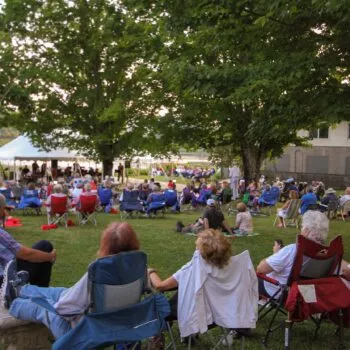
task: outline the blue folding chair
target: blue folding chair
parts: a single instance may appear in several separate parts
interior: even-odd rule
[[[19,205],[18,204],[18,209],[22,209],[24,215],[29,215],[33,212],[38,215],[41,215],[41,208],[42,204],[40,199],[39,198],[39,192],[36,190],[31,190],[25,189],[21,197]]]
[[[141,301],[146,287],[147,275],[147,257],[143,252],[138,251],[124,252],[98,259],[88,267],[88,289],[90,300],[89,306],[85,316],[81,319],[77,325],[54,343],[53,349],[91,349],[120,344],[125,346],[130,343],[136,343],[161,333],[166,327],[165,318],[170,312],[170,307],[166,298],[160,294],[152,294]],[[43,307],[49,312],[58,313],[46,300],[33,297],[32,301]],[[60,315],[64,317],[69,315]]]
[[[139,192],[136,190],[124,190],[122,200],[119,208],[121,215],[122,219],[123,218],[123,214],[127,214],[125,215],[129,217],[131,216],[133,212],[144,212],[144,208],[140,200],[139,199]]]

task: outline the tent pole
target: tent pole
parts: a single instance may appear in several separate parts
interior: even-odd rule
[[[14,158],[14,167],[13,165],[14,171],[14,180],[17,181],[17,176],[16,165],[16,161]]]

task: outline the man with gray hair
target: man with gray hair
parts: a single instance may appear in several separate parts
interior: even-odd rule
[[[267,276],[278,281],[282,284],[286,284],[292,268],[293,266],[297,250],[297,245],[294,243],[284,247],[274,254],[265,259],[260,262],[257,268],[257,273],[267,274]],[[307,211],[303,216],[301,235],[320,244],[324,245],[328,236],[329,226],[329,221],[325,214],[318,211]],[[279,289],[275,285],[261,280],[259,280],[259,293],[264,295],[271,296]],[[340,273],[344,275],[345,278],[350,280],[350,271],[349,264],[343,260]]]

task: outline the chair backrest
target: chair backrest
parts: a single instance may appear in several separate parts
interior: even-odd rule
[[[11,189],[9,188],[5,188],[7,189],[0,189],[0,194],[2,194],[6,199],[10,199],[11,197]]]
[[[31,198],[36,197],[34,198],[39,198],[39,194],[38,190],[31,190],[25,189],[23,192],[22,196],[25,198]]]
[[[301,200],[299,199],[291,199],[288,207],[286,215],[286,219],[294,219],[298,216],[299,212],[299,209],[301,204]]]
[[[51,196],[51,213],[54,214],[61,214],[61,215],[67,212],[67,196],[55,196],[54,194],[52,195]]]
[[[100,199],[101,205],[109,205],[110,203],[110,201],[113,195],[112,190],[109,188],[99,187],[98,190],[98,195]]]
[[[128,191],[130,190],[124,190],[123,193],[123,198],[122,202],[124,202],[130,204],[135,204],[139,203],[139,194],[138,190],[134,190]]]
[[[91,213],[95,212],[96,205],[97,201],[97,195],[81,195],[79,198],[80,203],[80,207],[76,209],[78,210],[78,211],[86,213]]]
[[[337,197],[333,197],[335,198],[331,198],[328,204],[328,211],[333,211],[337,210],[337,209],[339,205],[339,201]]]
[[[344,212],[350,212],[350,200],[349,200],[345,202],[342,207]]]
[[[166,203],[168,206],[172,206],[176,204],[177,202],[177,194],[176,190],[165,190],[164,193],[166,199]]]
[[[328,277],[334,275],[338,275],[340,268],[343,255],[343,248],[342,237],[338,236],[332,240],[328,246],[323,245],[308,239],[301,235],[297,235],[297,251],[290,277],[288,282],[289,286],[293,281],[297,281],[301,279],[316,279]]]
[[[88,273],[90,301],[90,312],[100,312],[113,311],[138,303],[145,288],[147,277],[147,258],[146,254],[140,251],[131,251],[117,254],[98,259],[89,266]]]

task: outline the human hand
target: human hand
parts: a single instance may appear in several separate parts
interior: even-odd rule
[[[349,266],[348,264],[346,268],[345,266],[342,270],[342,274],[345,278],[346,279],[350,281],[350,263]]]
[[[53,248],[52,252],[49,253],[51,257],[51,263],[54,264],[56,260],[56,250],[54,249]]]

